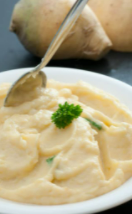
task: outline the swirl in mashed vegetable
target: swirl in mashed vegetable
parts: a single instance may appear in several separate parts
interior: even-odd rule
[[[28,203],[44,205],[52,205],[70,203],[87,200],[106,193],[120,186],[128,179],[132,176],[132,113],[114,97],[106,93],[83,82],[79,82],[75,84],[66,84],[49,80],[46,89],[41,89],[35,99],[20,105],[21,106],[7,108],[3,107],[3,102],[10,85],[8,84],[2,84],[0,87],[0,197],[14,201]],[[63,129],[58,129],[51,120],[52,115],[58,108],[58,104],[63,104],[66,102],[76,105],[80,105],[83,110],[80,116],[72,121],[72,123]]]

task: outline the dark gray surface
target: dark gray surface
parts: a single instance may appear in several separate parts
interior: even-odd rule
[[[14,34],[9,32],[8,28],[9,28],[10,19],[14,5],[17,1],[18,0],[0,0],[0,72],[12,69],[18,68],[31,67],[37,65],[39,62],[41,60],[33,56],[24,49]],[[132,85],[132,53],[124,53],[110,52],[105,58],[97,62],[86,60],[69,60],[55,61],[51,61],[48,66],[70,67],[80,69],[90,70],[96,72],[121,80],[131,85]],[[120,213],[122,212],[126,214],[132,214],[132,201],[130,201],[130,202],[110,210],[101,213],[104,214],[109,214]]]

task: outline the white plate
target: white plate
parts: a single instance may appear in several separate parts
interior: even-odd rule
[[[132,198],[132,178],[125,183],[125,184],[118,188],[102,196],[86,201],[78,203],[72,204],[52,206],[41,206],[21,204],[9,201],[0,198],[0,212],[3,214],[30,214],[28,213],[35,214],[89,214],[99,212],[116,206],[128,201]],[[64,82],[70,83],[78,81],[78,80],[82,80],[87,82],[116,96],[120,101],[128,106],[131,111],[132,109],[132,100],[131,102],[132,94],[132,87],[124,83],[106,76],[98,74],[91,72],[79,70],[63,68],[57,68],[49,67],[44,69],[49,79],[53,79]],[[10,71],[0,73],[0,83],[7,82],[13,82],[21,75],[31,69],[19,69]]]

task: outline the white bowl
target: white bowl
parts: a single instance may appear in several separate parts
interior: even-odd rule
[[[0,212],[3,214],[30,214],[28,213],[35,214],[89,214],[99,212],[116,206],[128,201],[132,198],[132,177],[125,184],[118,188],[106,194],[96,198],[86,201],[72,204],[52,206],[44,206],[30,205],[17,203],[2,199],[0,199]],[[63,68],[57,68],[49,67],[44,69],[45,73],[47,74],[48,78],[53,79],[64,82],[71,83],[79,81],[77,80],[82,80],[89,83],[114,95],[123,103],[128,106],[132,112],[132,100],[131,102],[132,95],[132,87],[122,82],[103,75],[98,74],[91,72],[79,70]],[[13,82],[24,73],[31,69],[19,69],[0,73],[0,83],[7,82]]]

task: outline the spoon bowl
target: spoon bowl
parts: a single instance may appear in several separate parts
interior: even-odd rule
[[[5,99],[5,103],[6,107],[13,106],[17,106],[25,102],[29,101],[33,99],[37,93],[35,93],[36,90],[41,87],[46,87],[47,78],[45,73],[41,71],[40,72],[35,74],[36,75],[31,75],[31,72],[29,72],[21,76],[11,87]]]

